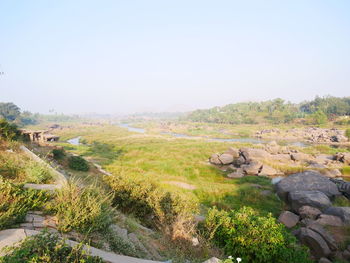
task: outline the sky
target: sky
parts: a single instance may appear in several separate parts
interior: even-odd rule
[[[36,0],[0,0],[0,73],[0,102],[14,102],[24,110],[47,113],[52,110],[58,113],[101,113],[120,114],[150,111],[179,111],[210,107],[245,101],[260,101],[279,97],[289,101],[296,102],[313,99],[317,95],[350,96],[350,0],[288,0],[284,1],[222,0],[129,0],[125,1],[111,0],[62,0],[58,1]]]

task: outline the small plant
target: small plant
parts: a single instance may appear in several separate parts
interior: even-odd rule
[[[113,215],[113,209],[111,208],[109,200],[111,199],[111,195],[102,195],[98,189],[91,187],[81,188],[75,183],[68,183],[66,186],[59,190],[51,205],[51,209],[55,212],[58,219],[58,227],[60,231],[67,232],[74,230],[86,234],[106,229],[111,224]]]
[[[56,160],[62,160],[65,156],[66,155],[63,149],[53,149],[52,152],[53,158]]]
[[[34,236],[28,237],[18,246],[12,247],[6,249],[10,252],[1,258],[0,259],[0,263],[33,263],[37,262],[44,263],[59,263],[63,262],[68,263],[101,263],[105,262],[99,257],[93,256],[88,255],[84,248],[83,244],[80,244],[74,247],[72,247],[65,243],[65,241],[59,238],[57,234],[54,234],[46,232],[43,232],[39,234]]]
[[[311,263],[307,251],[298,245],[294,236],[289,233],[282,224],[277,223],[270,213],[267,217],[259,216],[252,208],[244,207],[236,211],[232,209],[230,212],[217,210],[216,208],[210,209],[205,223],[209,240],[211,240],[228,254],[238,255],[242,258],[242,262],[253,262],[257,263],[274,262],[282,263],[286,262],[295,263]]]
[[[0,118],[0,138],[2,138],[6,140],[15,140],[19,138],[20,134],[19,130],[18,130],[16,125],[14,124],[9,123],[7,120],[3,119]]]
[[[87,161],[83,158],[80,156],[71,156],[70,158],[69,156],[68,162],[69,168],[74,169],[72,170],[83,171],[88,171],[89,169],[89,165]]]

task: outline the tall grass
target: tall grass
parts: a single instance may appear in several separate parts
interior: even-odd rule
[[[58,190],[56,197],[52,202],[50,208],[55,212],[58,219],[58,229],[63,232],[68,232],[74,230],[86,234],[104,230],[112,223],[113,217],[113,210],[110,205],[111,195],[109,194],[105,194],[95,187],[91,186],[83,188],[78,186],[78,182],[69,182],[62,189]]]

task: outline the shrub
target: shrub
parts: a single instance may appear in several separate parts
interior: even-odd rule
[[[69,156],[68,162],[69,168],[74,169],[72,170],[83,171],[87,171],[89,170],[89,166],[87,161],[83,158],[79,156],[71,156],[70,158]]]
[[[177,232],[176,236],[179,236],[179,222],[182,222],[181,227],[184,227],[183,233],[191,228],[185,227],[189,225],[192,219],[192,215],[197,212],[197,204],[186,196],[176,192],[168,192],[162,189],[161,187],[151,180],[137,177],[136,176],[132,177],[131,176],[125,177],[119,175],[119,176],[108,177],[107,179],[110,186],[114,192],[114,199],[113,204],[126,212],[131,213],[142,220],[146,225],[158,228],[173,236]]]
[[[24,169],[26,177],[26,182],[39,184],[42,183],[47,183],[51,178],[51,174],[49,170],[45,167],[41,165],[36,162],[32,161],[30,161],[26,166]]]
[[[46,232],[43,232],[39,234],[34,236],[28,237],[18,246],[13,247],[9,249],[10,253],[1,258],[0,259],[0,263],[16,263],[20,262],[25,263],[25,262],[32,263],[36,262],[45,263],[59,263],[63,262],[68,263],[101,263],[105,262],[99,257],[93,256],[88,255],[83,249],[82,243],[74,247],[70,247],[65,241],[59,238],[57,234],[54,234]]]
[[[113,211],[110,204],[111,195],[102,195],[100,191],[92,186],[85,188],[80,188],[74,183],[69,183],[58,191],[56,196],[51,205],[52,210],[56,213],[58,220],[58,229],[64,232],[68,232],[74,229],[79,232],[88,234],[89,233],[106,229],[112,222]]]
[[[209,210],[208,215],[205,222],[208,238],[221,248],[229,255],[242,257],[242,262],[251,262],[258,263],[273,262],[280,263],[284,262],[295,263],[303,263],[310,262],[306,249],[297,245],[295,237],[288,232],[282,224],[277,223],[271,214],[266,217],[259,216],[251,207],[244,207],[236,211],[232,209],[230,212],[224,211],[220,211],[215,208]]]
[[[52,150],[53,158],[56,160],[61,160],[65,157],[65,153],[63,149],[54,149]]]
[[[8,181],[4,180],[0,178],[0,229],[4,229],[14,224],[19,223],[23,221],[27,212],[31,210],[37,209],[43,206],[48,199],[48,196],[44,192],[30,189],[23,189],[21,186],[13,184]]]
[[[8,140],[14,140],[19,138],[20,133],[16,125],[10,123],[4,119],[1,119],[0,117],[0,138],[2,138]]]

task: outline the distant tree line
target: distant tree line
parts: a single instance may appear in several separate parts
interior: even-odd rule
[[[339,97],[325,96],[327,97],[317,97],[313,100],[304,102],[297,104],[285,101],[279,98],[261,102],[248,102],[231,104],[221,107],[216,107],[209,109],[197,110],[190,113],[181,119],[196,122],[218,123],[233,124],[247,124],[270,123],[276,124],[293,122],[297,119],[303,119],[305,123],[314,124],[322,124],[339,116],[350,116],[350,97],[337,98]],[[348,120],[346,124],[349,124]]]

